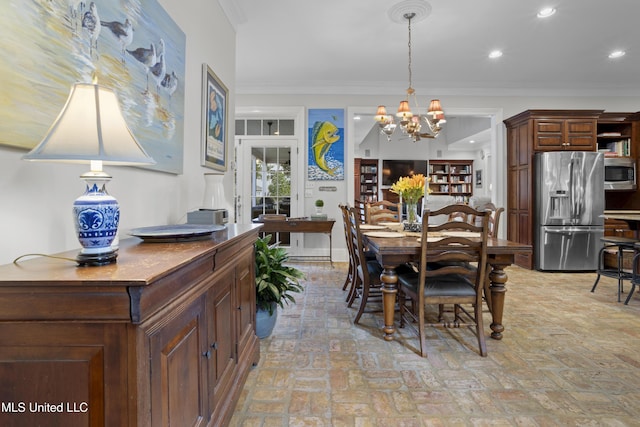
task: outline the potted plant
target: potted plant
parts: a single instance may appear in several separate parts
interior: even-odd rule
[[[256,302],[257,306],[256,327],[256,332],[259,338],[265,338],[271,334],[277,318],[277,305],[284,309],[284,303],[296,303],[292,293],[304,291],[299,279],[304,279],[304,273],[296,268],[284,265],[288,261],[289,257],[285,249],[281,248],[276,244],[270,245],[271,235],[267,235],[257,240],[255,245],[256,281]]]
[[[317,214],[321,214],[322,213],[322,209],[324,205],[324,201],[321,199],[317,199],[315,202],[316,212]]]

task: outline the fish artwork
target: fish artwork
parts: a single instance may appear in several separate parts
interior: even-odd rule
[[[338,134],[338,128],[332,123],[328,121],[318,121],[314,123],[312,134],[312,146],[315,162],[320,169],[332,176],[334,175],[336,168],[330,168],[327,163],[326,159],[326,155],[333,143],[337,142],[341,138]]]

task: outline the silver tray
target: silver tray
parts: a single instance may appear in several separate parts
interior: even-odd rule
[[[153,242],[157,243],[168,242],[181,242],[199,240],[206,240],[216,231],[224,230],[227,226],[223,225],[212,225],[190,224],[180,224],[176,225],[169,225],[144,227],[133,229],[129,232],[130,235],[141,238],[146,242]]]

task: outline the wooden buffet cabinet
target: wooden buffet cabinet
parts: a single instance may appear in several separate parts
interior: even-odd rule
[[[220,426],[228,424],[249,370],[259,359],[259,342],[255,334],[255,303],[254,244],[261,226],[229,224],[225,230],[214,233],[210,240],[176,243],[143,243],[138,237],[121,240],[117,263],[100,267],[76,267],[75,263],[55,258],[38,258],[0,267],[0,426],[149,426]],[[59,255],[73,259],[75,251]]]

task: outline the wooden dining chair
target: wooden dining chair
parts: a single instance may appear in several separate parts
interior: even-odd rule
[[[352,305],[356,298],[360,297],[360,303],[357,314],[354,319],[354,324],[358,323],[368,304],[372,302],[380,302],[382,298],[380,275],[382,272],[382,268],[376,260],[367,258],[360,228],[360,224],[357,218],[357,212],[355,208],[351,208],[351,213],[349,220],[350,237],[353,251],[355,269],[354,292],[349,296],[348,307]],[[381,307],[369,311],[381,311]]]
[[[378,224],[381,222],[402,222],[402,205],[399,203],[395,203],[385,200],[375,202],[367,203],[365,213],[365,222],[368,224]]]
[[[491,237],[497,237],[498,233],[499,226],[501,214],[505,211],[503,207],[497,208],[496,205],[490,202],[477,206],[476,209],[482,211],[489,211],[490,214],[489,219],[489,226],[488,235]]]
[[[357,218],[360,222],[361,223],[366,223],[366,207],[367,203],[363,201],[359,200],[355,200],[353,205],[356,209],[357,214]]]
[[[448,217],[448,221],[470,222],[474,222],[474,216],[470,216],[470,215],[462,211],[456,209],[451,212]]]
[[[349,264],[345,281],[342,287],[343,291],[350,289],[348,294],[347,301],[353,288],[356,274],[355,269],[355,263],[353,255],[352,241],[350,237],[350,217],[351,213],[349,205],[339,204],[339,207],[342,215],[343,225],[343,229],[345,237]]]
[[[477,206],[476,209],[482,211],[486,211],[489,213],[488,230],[488,237],[498,237],[499,224],[501,215],[504,210],[502,207],[498,208],[492,202],[487,202],[487,203]],[[484,299],[490,312],[493,309],[492,304],[489,275],[491,269],[487,269],[486,273],[487,275],[484,286]],[[477,221],[474,216],[474,222]]]
[[[487,356],[482,315],[482,294],[486,278],[488,226],[489,214],[485,211],[478,211],[466,205],[450,205],[436,211],[425,211],[423,217],[421,241],[421,255],[418,273],[399,273],[398,278],[398,301],[402,302],[400,306],[400,327],[408,325],[415,329],[415,322],[420,342],[420,354],[426,358],[427,350],[425,326],[455,327],[468,326],[475,330],[480,356]],[[428,227],[429,216],[448,215],[457,210],[467,215],[473,215],[480,220],[480,225],[457,221],[449,221],[440,225]],[[433,314],[429,314],[428,323],[425,306],[434,304],[438,306],[437,320],[433,320]],[[454,307],[449,311],[442,310],[445,305]]]

